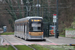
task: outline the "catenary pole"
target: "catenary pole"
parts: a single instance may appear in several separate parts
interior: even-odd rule
[[[55,33],[56,31],[55,38],[58,38],[59,34],[58,29],[58,0],[56,0],[57,4],[57,9],[56,7],[57,11],[57,19],[56,26],[56,30]]]
[[[39,16],[39,0],[37,0],[37,6],[38,4],[37,9],[37,16]]]

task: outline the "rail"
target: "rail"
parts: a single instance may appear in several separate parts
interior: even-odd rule
[[[22,42],[18,41],[22,44],[24,44],[24,45],[29,47],[33,49],[33,50],[37,50],[36,49],[32,47],[27,45]]]
[[[18,40],[20,43],[33,49],[33,50],[37,50],[36,49],[23,43],[24,42],[21,42]]]
[[[19,50],[17,48],[4,38],[1,36],[0,37],[2,38],[6,41],[16,50]],[[32,50],[36,50],[36,49],[32,47],[27,45],[22,42],[19,41],[20,43],[28,47],[34,49]]]
[[[0,37],[2,38],[6,41],[16,50],[19,50],[17,48],[4,38],[1,36]]]
[[[37,50],[36,49],[30,46],[26,45],[27,46],[33,49],[33,50]]]

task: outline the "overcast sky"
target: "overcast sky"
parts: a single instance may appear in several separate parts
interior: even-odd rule
[[[3,0],[0,0],[1,1]]]

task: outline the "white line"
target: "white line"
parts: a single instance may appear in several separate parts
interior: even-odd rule
[[[48,41],[59,45],[67,45],[63,43],[56,43],[50,40],[50,39],[44,38]]]
[[[49,39],[45,38],[46,40],[50,42],[54,43],[56,42],[54,42]]]

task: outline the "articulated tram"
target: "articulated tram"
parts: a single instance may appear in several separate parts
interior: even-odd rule
[[[41,17],[36,16],[33,16],[24,18],[16,20],[15,19],[15,23],[14,28],[15,26],[14,31],[15,29],[14,34],[16,36],[22,38],[26,40],[29,39],[30,40],[34,39],[32,40],[36,39],[40,39],[43,40],[43,34],[44,36],[43,31],[43,18]]]

